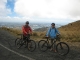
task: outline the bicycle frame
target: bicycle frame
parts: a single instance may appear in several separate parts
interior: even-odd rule
[[[30,39],[30,35],[28,34],[25,38],[24,40],[23,34],[17,34],[20,35],[20,38],[18,38],[15,40],[15,44],[17,47],[18,48],[19,48],[24,45],[25,45],[25,49],[26,47],[29,51],[33,52],[36,48],[36,44],[34,40]]]
[[[53,38],[53,43],[51,40],[52,43],[50,45],[49,38],[50,37],[46,37],[45,36],[46,40],[40,40],[38,44],[39,49],[44,52],[48,50],[48,49],[52,49],[50,50],[55,49],[56,49],[56,50],[59,54],[60,55],[67,55],[69,52],[69,46],[64,42],[59,41],[61,40],[60,36],[56,37],[54,40]],[[57,41],[58,41],[58,42],[57,43]],[[54,44],[54,45],[53,46],[53,44]],[[66,52],[65,53],[65,51],[66,51]]]
[[[30,39],[30,34],[27,34],[26,39],[30,40],[28,39]],[[19,34],[17,35],[21,35],[21,39],[23,40],[23,34]]]
[[[49,38],[47,38],[47,41],[45,42],[47,42],[49,47],[51,48],[51,47],[56,43],[57,39],[60,43],[60,38],[56,39],[57,38],[53,39],[53,42],[50,46],[49,42]],[[51,40],[51,39],[50,38],[50,40]],[[58,40],[58,39],[59,39],[59,40]]]

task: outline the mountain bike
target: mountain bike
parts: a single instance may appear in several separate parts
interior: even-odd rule
[[[21,37],[16,39],[15,42],[15,44],[18,49],[22,47],[24,44],[25,48],[26,48],[30,51],[33,52],[36,48],[36,44],[34,40],[30,39],[30,34],[28,34],[26,35],[26,39],[23,39],[23,34],[17,34],[21,36]]]
[[[67,55],[69,52],[69,47],[67,43],[63,42],[60,41],[61,37],[60,39],[60,36],[58,36],[54,39],[53,40],[52,44],[49,43],[49,40],[52,40],[48,37],[44,37],[47,39],[45,40],[41,40],[38,42],[38,46],[41,51],[44,52],[48,50],[49,49],[53,48],[54,46],[54,44],[56,44],[55,47],[57,53],[61,55]],[[57,43],[57,41],[58,41],[58,42]]]

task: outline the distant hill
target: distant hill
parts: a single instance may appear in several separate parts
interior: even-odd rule
[[[49,25],[48,27],[44,27],[38,28],[33,31],[36,31],[40,32],[47,31],[50,27]],[[63,25],[60,25],[56,24],[56,28],[58,28],[62,26]]]
[[[69,31],[80,31],[80,20],[78,20],[78,21],[70,23],[67,25],[63,26],[59,28],[60,30]]]
[[[35,29],[34,31],[42,32],[43,31],[47,31],[49,27],[43,27],[41,28]]]

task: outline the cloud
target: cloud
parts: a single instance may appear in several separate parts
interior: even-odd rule
[[[80,0],[14,0],[14,3],[13,2],[13,0],[4,0],[0,0],[0,21],[6,22],[4,21],[9,22],[24,22],[28,20],[32,22],[48,22],[52,23],[50,22],[63,23],[61,22],[66,23],[67,23],[75,21],[79,19],[80,19]],[[9,2],[10,1],[11,3],[12,1],[13,5],[13,8],[12,5],[11,6]],[[6,2],[9,6],[10,5],[10,7],[8,6],[6,6]],[[11,12],[11,8],[13,9],[14,8],[13,12],[12,10]],[[15,3],[15,6],[14,4]]]
[[[20,23],[18,22],[25,23],[27,21],[29,21],[31,23],[52,23],[53,22],[57,24],[63,25],[73,22],[75,20],[65,19],[59,19],[47,18],[35,18],[23,17],[13,17],[8,16],[4,17],[0,17],[0,22],[16,22]]]
[[[68,19],[66,18],[73,19],[80,19],[80,0],[16,0],[14,10],[15,12],[23,16],[32,17],[37,16],[35,17],[46,18],[59,18]]]
[[[13,17],[7,16],[5,17],[0,17],[0,22],[24,22],[29,20],[30,21],[32,19],[25,17]]]
[[[6,16],[10,13],[11,13],[9,8],[8,10],[6,7],[7,0],[0,0],[0,15],[1,17]]]

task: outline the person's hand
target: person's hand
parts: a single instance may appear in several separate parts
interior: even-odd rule
[[[48,38],[50,36],[45,36]]]
[[[60,34],[57,34],[57,36],[60,36]]]
[[[60,37],[60,34],[55,35],[58,37]]]
[[[34,34],[30,33],[31,36]]]
[[[49,38],[49,36],[45,36],[45,38]]]
[[[50,37],[46,35],[45,35],[45,37]]]

